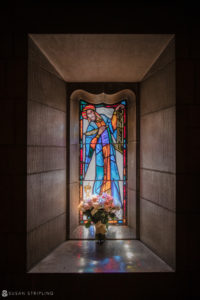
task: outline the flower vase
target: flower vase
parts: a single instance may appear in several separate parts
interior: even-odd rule
[[[96,239],[98,243],[102,244],[103,243],[105,239],[105,235],[107,231],[106,226],[106,224],[104,224],[100,221],[98,221],[95,225],[96,232],[95,236],[95,240]]]

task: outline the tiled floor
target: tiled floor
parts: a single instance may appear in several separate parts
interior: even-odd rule
[[[173,270],[143,244],[139,241],[135,240],[106,240],[103,245],[98,245],[95,240],[86,240],[72,241],[73,240],[65,242],[58,247],[50,254],[29,271],[31,273],[113,273],[136,272],[172,272]]]
[[[108,230],[106,234],[107,239],[135,239],[136,237],[133,231],[133,229],[128,226],[121,226],[113,225],[109,225]],[[95,231],[94,226],[90,226],[89,230],[83,226],[79,226],[71,233],[70,238],[73,239],[92,239],[92,241],[95,237]]]

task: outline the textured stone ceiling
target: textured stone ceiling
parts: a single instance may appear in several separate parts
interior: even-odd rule
[[[166,47],[173,36],[172,34],[31,34],[30,36],[55,68],[62,78],[68,82],[140,82],[153,64]]]

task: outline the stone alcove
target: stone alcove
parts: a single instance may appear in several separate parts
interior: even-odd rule
[[[31,35],[29,42],[28,97],[27,183],[27,266],[28,270],[69,237],[70,230],[68,226],[70,205],[69,198],[72,185],[77,182],[68,182],[73,179],[70,166],[71,161],[69,153],[74,150],[76,143],[69,145],[69,139],[70,105],[65,99],[69,99],[70,79],[74,79],[75,83],[82,81],[76,77],[77,71],[77,66],[70,65],[70,60],[65,59],[65,64],[69,62],[69,72],[68,77],[62,72],[66,69],[60,69],[56,59],[65,54],[65,47],[70,45],[67,53],[71,55],[72,50],[83,43],[86,50],[89,42],[90,50],[96,53],[100,39],[103,51],[99,54],[104,60],[101,71],[105,69],[105,74],[96,72],[95,78],[91,73],[85,77],[85,81],[96,81],[99,73],[99,81],[114,82],[120,86],[120,82],[127,82],[138,87],[137,110],[139,121],[138,142],[140,139],[140,151],[137,155],[139,178],[138,182],[133,181],[136,186],[138,197],[132,211],[137,227],[132,223],[133,232],[140,241],[144,243],[173,268],[175,268],[175,219],[176,215],[175,190],[176,169],[175,150],[175,108],[176,104],[175,93],[175,62],[174,51],[175,47],[173,35],[114,35],[110,37],[102,35],[92,35],[92,45],[87,35],[67,35],[66,40],[64,35]],[[121,56],[114,60],[117,67],[108,77],[107,72],[108,55],[112,54],[112,48],[122,51]],[[129,72],[120,73],[120,62],[122,58],[127,69],[130,64]],[[133,56],[124,55],[123,48],[118,47],[118,41],[125,44],[129,54],[133,52]],[[76,55],[85,61],[89,57],[78,50]],[[71,225],[72,230],[76,229],[77,223]],[[130,176],[135,176],[133,171]],[[95,60],[92,68],[95,68]],[[139,65],[134,63],[140,61]],[[67,43],[62,42],[63,38]],[[129,198],[134,199],[133,195]]]

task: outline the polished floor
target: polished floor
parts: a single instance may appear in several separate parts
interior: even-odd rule
[[[83,240],[75,241],[71,240],[65,242],[58,247],[50,254],[29,271],[31,273],[115,273],[138,272],[172,272],[173,270],[164,262],[143,244],[137,240],[107,240],[101,245],[97,244],[95,240]]]
[[[108,230],[106,234],[107,239],[135,239],[136,237],[134,232],[132,228],[128,226],[121,226],[113,225],[109,225]],[[90,228],[88,229],[83,226],[79,225],[70,235],[70,238],[73,239],[79,239],[77,240],[84,239],[89,239],[94,240],[95,236],[95,231],[94,226],[90,226]]]

